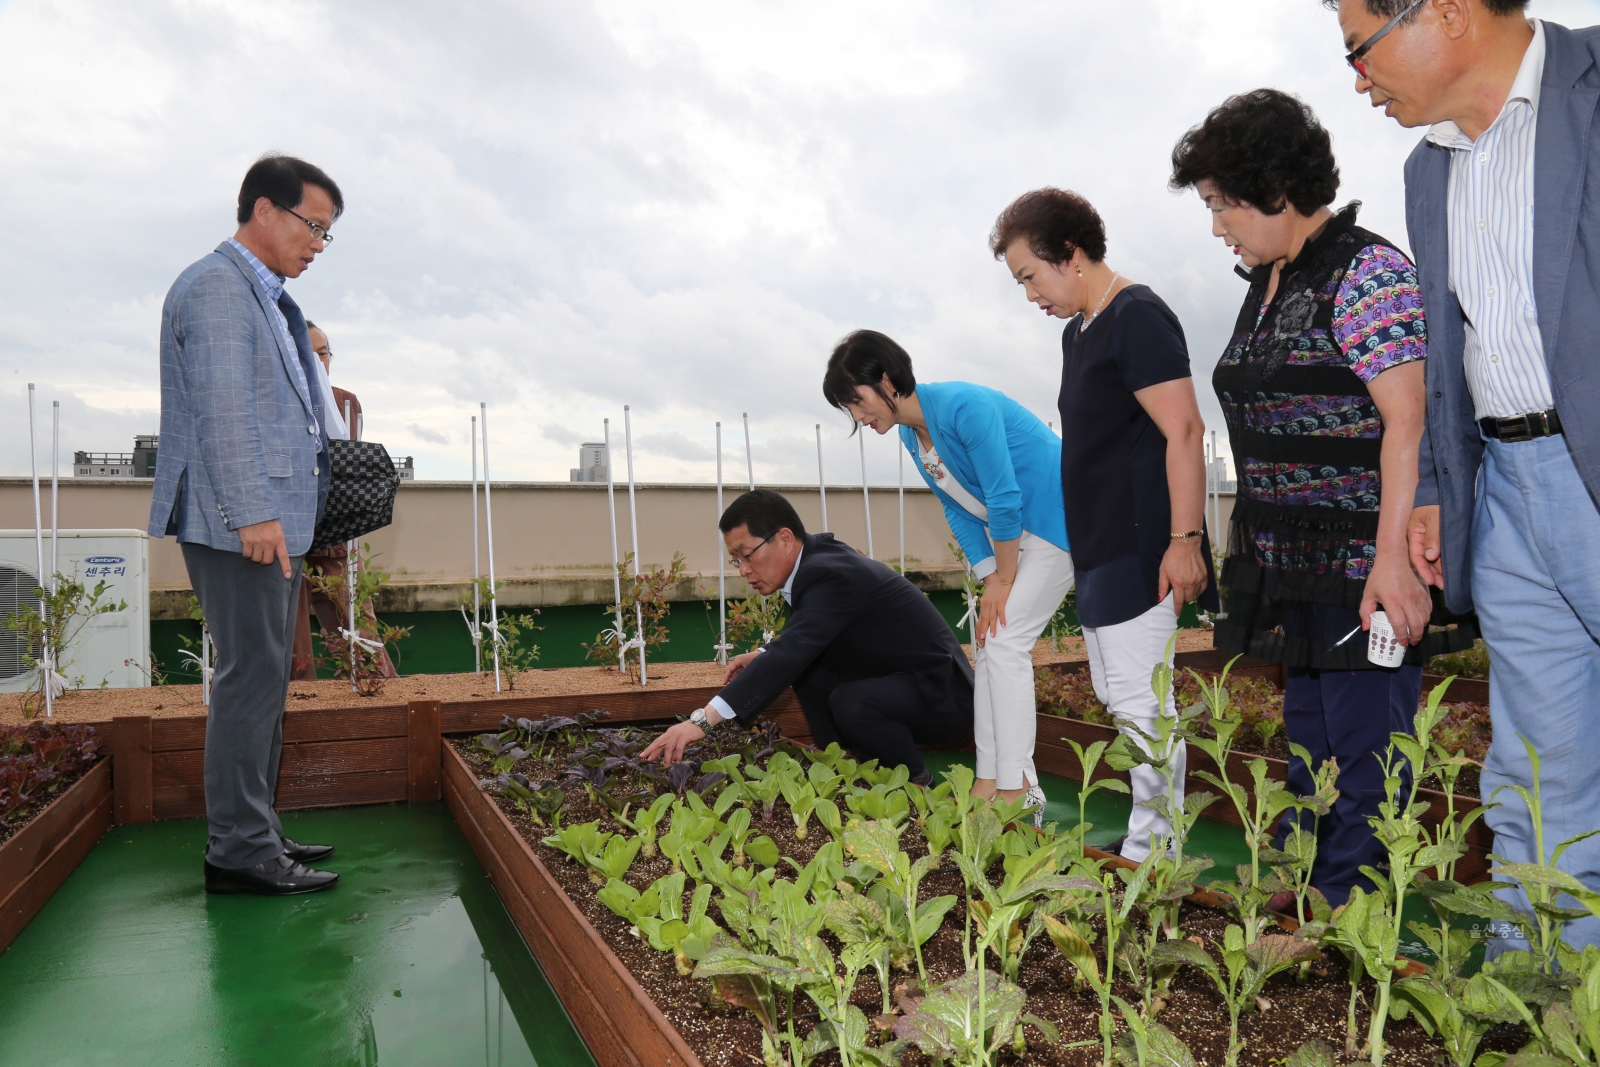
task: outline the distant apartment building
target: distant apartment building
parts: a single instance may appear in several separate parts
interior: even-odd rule
[[[1219,456],[1207,462],[1207,491],[1227,494],[1237,493],[1237,481],[1228,477],[1227,457]]]
[[[73,472],[75,477],[98,478],[153,478],[155,474],[159,435],[137,435],[134,440],[134,450],[130,453],[96,453],[81,451],[74,451]]]
[[[413,457],[407,457],[391,459],[401,481],[413,481],[415,477]]]
[[[580,445],[579,467],[570,469],[570,482],[605,482],[609,478],[606,462],[606,445],[602,443],[584,443]]]

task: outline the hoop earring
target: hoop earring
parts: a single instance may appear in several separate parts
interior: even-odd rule
[[[1076,275],[1081,278],[1083,276],[1083,272],[1080,265],[1075,265]]]

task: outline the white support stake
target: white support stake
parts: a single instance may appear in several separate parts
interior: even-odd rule
[[[471,416],[472,474],[472,522],[474,579],[473,584],[473,617],[472,636],[474,648],[474,674],[481,675],[482,660],[481,651],[481,588],[480,543],[478,497],[478,420],[476,416]]]
[[[821,507],[821,532],[829,532],[827,513],[826,492],[822,452],[822,442],[820,430],[820,424],[816,424],[817,459],[819,482],[819,495]]]
[[[212,671],[212,645],[208,626],[202,622],[201,674],[202,680],[202,704],[209,708],[211,691]]]
[[[358,691],[356,677],[356,658],[358,646],[357,640],[359,633],[356,615],[356,587],[359,558],[359,540],[353,539],[347,543],[347,555],[346,570],[348,601],[347,611],[349,633],[347,639],[349,646],[350,683],[352,692]],[[351,440],[359,440],[351,403],[348,399],[345,404],[345,422]]]
[[[494,562],[494,548],[491,493],[491,483],[489,463],[486,402],[480,402],[480,425],[482,439],[485,520],[487,539],[488,576],[490,592],[490,626],[493,654],[493,666],[495,677],[495,692],[501,692],[500,655],[500,644],[498,628],[498,598],[496,594]]]
[[[612,565],[611,570],[614,588],[614,603],[616,607],[616,625],[615,629],[619,659],[618,666],[619,672],[625,672],[625,661],[628,647],[622,615],[618,545],[614,493],[614,469],[610,452],[609,421],[608,417],[604,422],[605,458],[607,473],[607,497],[610,532]]]
[[[857,430],[860,459],[863,499],[867,545],[867,558],[875,558],[873,543],[872,522],[864,449],[864,435]]]
[[[59,442],[60,406],[59,401],[53,401],[51,497],[51,548],[50,587],[52,594],[59,592],[58,519],[59,483]]]
[[[726,665],[730,648],[727,635],[726,582],[726,568],[728,556],[719,528],[717,536],[719,623],[719,641],[716,647],[718,664]],[[719,420],[715,425],[716,449],[717,456],[716,471],[717,478],[716,503],[719,522],[724,509],[723,496],[724,484],[721,424]]]
[[[906,571],[905,548],[904,460],[906,452],[903,446],[897,448],[898,464],[897,474],[898,480],[899,543],[899,570],[903,575]]]
[[[747,463],[748,484],[749,490],[754,491],[755,485],[753,471],[753,454],[751,448],[749,428],[748,413],[742,413]]]
[[[49,619],[49,607],[46,595],[52,583],[45,570],[40,494],[35,423],[35,384],[30,382],[28,388],[30,447],[30,459],[32,474],[32,494],[35,524],[36,556],[40,594],[39,612],[46,631],[40,666],[42,689],[45,697],[46,717],[53,717],[54,666],[48,629]]]
[[[1208,474],[1209,504],[1211,535],[1213,539],[1223,536],[1220,530],[1220,503],[1222,472],[1218,453],[1217,434],[1213,429],[1211,433],[1210,461]]]
[[[635,482],[631,441],[631,414],[629,405],[625,405],[625,445],[628,473],[628,491],[633,554],[633,576],[636,580],[641,574],[635,492]],[[648,684],[645,641],[642,620],[642,606],[636,601],[636,636],[642,685]]]

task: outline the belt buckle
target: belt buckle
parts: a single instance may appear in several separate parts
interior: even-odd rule
[[[1499,441],[1507,443],[1516,443],[1530,440],[1534,437],[1531,417],[1527,414],[1510,417],[1504,417],[1498,420],[1497,427]]]

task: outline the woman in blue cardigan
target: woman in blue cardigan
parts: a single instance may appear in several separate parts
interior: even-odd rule
[[[1059,438],[1034,415],[997,390],[964,382],[916,383],[909,355],[893,340],[877,331],[859,330],[843,340],[831,355],[823,386],[824,398],[882,436],[895,428],[943,506],[952,530],[984,587],[976,631],[975,706],[974,725],[977,755],[976,795],[1012,799],[1026,794],[1035,807],[1035,823],[1042,823],[1044,797],[1033,762],[1036,718],[1032,649],[1074,583],[1065,525]]]

